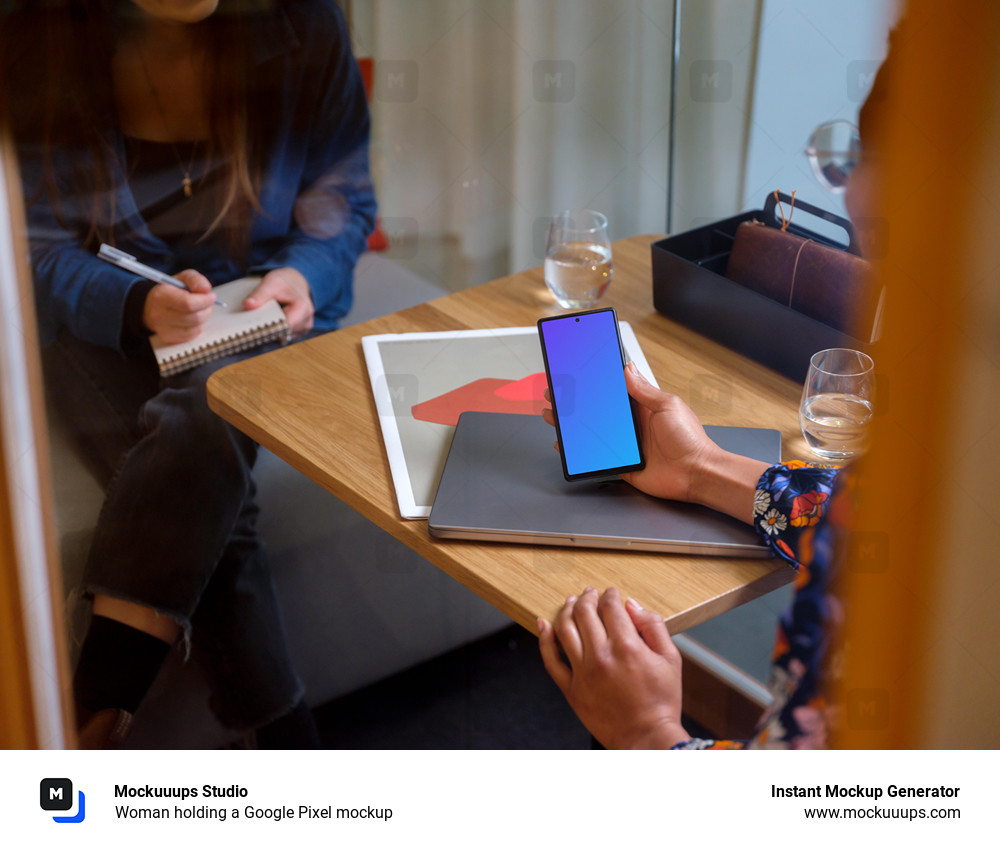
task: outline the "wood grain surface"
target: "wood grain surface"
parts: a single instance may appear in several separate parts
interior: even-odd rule
[[[212,376],[207,387],[212,409],[529,630],[536,631],[537,616],[553,617],[565,598],[589,585],[601,589],[612,585],[664,615],[672,632],[681,631],[789,582],[794,573],[777,561],[636,553],[435,540],[429,536],[426,521],[400,519],[360,340],[365,335],[533,325],[538,318],[562,312],[546,289],[539,267],[226,367]],[[667,319],[653,309],[650,246],[659,236],[635,236],[613,244],[615,278],[600,306],[615,306],[620,319],[630,322],[660,386],[683,397],[706,424],[777,428],[782,434],[784,459],[809,457],[798,427],[797,411],[801,386]]]

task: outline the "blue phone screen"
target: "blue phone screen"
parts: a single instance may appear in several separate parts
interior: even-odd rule
[[[559,432],[567,474],[576,475],[639,465],[641,460],[631,408],[625,382],[615,312],[609,310],[543,321],[540,325],[559,427]]]

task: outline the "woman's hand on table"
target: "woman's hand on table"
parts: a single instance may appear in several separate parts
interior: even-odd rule
[[[259,285],[243,302],[244,308],[248,310],[257,309],[269,300],[275,299],[283,309],[293,337],[300,337],[312,330],[314,315],[314,307],[308,282],[302,273],[292,267],[284,267],[270,271],[264,275]]]
[[[600,595],[590,587],[578,597],[570,596],[552,624],[542,618],[538,620],[540,648],[544,666],[586,728],[607,748],[669,748],[689,738],[681,723],[681,659],[661,616],[643,609],[632,598],[623,604],[618,590],[610,588]]]

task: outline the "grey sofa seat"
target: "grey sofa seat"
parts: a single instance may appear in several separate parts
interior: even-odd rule
[[[510,621],[491,606],[269,452],[263,451],[257,465],[261,534],[267,545],[296,670],[305,683],[307,701],[314,706],[348,693],[508,625]],[[139,712],[130,745],[139,748],[220,746],[235,738],[216,723],[207,706],[208,688],[197,662],[183,663],[179,650],[172,655]],[[100,487],[76,456],[64,427],[50,416],[50,440],[55,483],[56,519],[67,590],[77,584],[103,497]],[[344,325],[356,323],[442,296],[445,292],[375,253],[362,256],[355,273],[355,304]],[[78,610],[71,617],[70,630],[78,640],[85,628],[86,612]]]

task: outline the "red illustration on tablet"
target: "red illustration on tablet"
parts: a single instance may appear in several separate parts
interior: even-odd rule
[[[487,378],[479,379],[429,400],[413,406],[410,411],[415,419],[450,426],[456,426],[461,413],[468,411],[539,415],[546,404],[542,395],[548,384],[543,371],[518,380]]]

